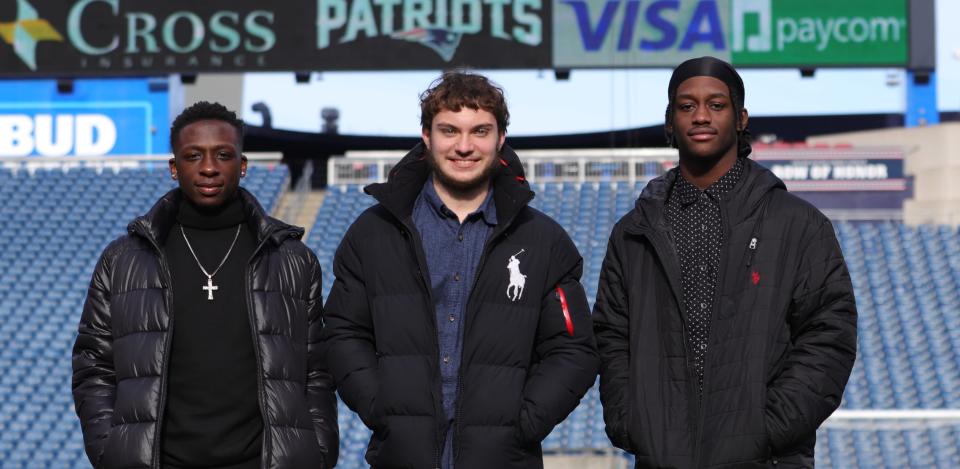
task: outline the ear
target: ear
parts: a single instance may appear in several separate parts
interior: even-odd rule
[[[748,112],[745,108],[740,110],[739,122],[737,126],[738,133],[742,131],[747,128],[748,121],[749,115],[748,117]]]
[[[241,153],[240,157],[241,161],[240,166],[240,170],[241,178],[245,177],[247,169],[248,161],[247,157]]]
[[[498,139],[497,150],[498,154],[502,148],[504,144],[506,136],[506,132],[501,132]]]
[[[430,149],[431,146],[430,141],[430,130],[431,129],[423,127],[422,130],[421,134],[422,140],[427,149]]]
[[[171,178],[175,180],[177,179],[177,170],[174,157],[171,157],[168,161]]]

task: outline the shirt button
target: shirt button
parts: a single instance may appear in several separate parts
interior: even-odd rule
[[[454,280],[456,281],[460,281],[461,277],[459,272],[458,272],[454,274]]]
[[[700,306],[702,309],[706,309],[707,308],[707,304],[705,303],[701,303]]]
[[[702,231],[706,231],[707,229],[707,225],[705,224],[703,224],[701,225]]]
[[[706,271],[706,265],[701,265],[700,267],[701,271]]]
[[[705,343],[704,343],[700,344],[700,346],[701,350],[705,350],[707,348],[707,344]]]
[[[448,356],[444,356],[442,359],[442,360],[444,364],[448,364],[450,360],[450,357]]]
[[[451,313],[448,317],[448,319],[450,322],[454,322],[455,320],[455,316],[452,314]]]
[[[462,242],[464,238],[464,236],[462,232],[461,231],[458,235],[458,240]]]

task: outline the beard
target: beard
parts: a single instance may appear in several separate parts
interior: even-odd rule
[[[437,157],[428,146],[427,151],[427,161],[434,177],[437,182],[452,192],[469,193],[480,189],[489,186],[498,166],[496,157],[490,159],[489,163],[476,177],[466,180],[459,180],[444,172],[437,162]]]

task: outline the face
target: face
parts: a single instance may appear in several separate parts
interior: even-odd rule
[[[681,155],[695,158],[718,159],[731,154],[736,155],[737,145],[737,133],[746,127],[748,118],[746,109],[740,110],[740,119],[738,123],[727,84],[715,78],[704,76],[688,78],[678,86],[672,109],[673,117],[672,122],[668,123],[668,128],[674,135]]]
[[[434,116],[430,129],[424,129],[422,133],[423,140],[429,151],[429,155],[436,181],[447,188],[457,191],[469,191],[488,184],[498,158],[499,149],[504,142],[505,134],[499,132],[496,120],[493,114],[485,110],[475,110],[465,107],[458,111],[442,110]]]
[[[169,164],[172,177],[178,181],[182,194],[197,206],[211,208],[220,206],[234,197],[238,189],[240,178],[245,175],[247,163],[246,158],[238,150],[239,136],[235,128],[227,122],[216,120],[203,120],[189,124],[180,131],[174,150],[174,158],[170,159]]]

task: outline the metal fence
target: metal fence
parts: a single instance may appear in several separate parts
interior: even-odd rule
[[[645,181],[656,177],[677,164],[678,157],[675,149],[575,149],[571,150],[530,150],[518,152],[525,171],[527,180],[531,182],[566,182]],[[328,183],[332,185],[339,184],[365,184],[385,181],[391,169],[404,155],[405,151],[377,151],[373,152],[349,152],[343,157],[331,158],[328,162]]]

